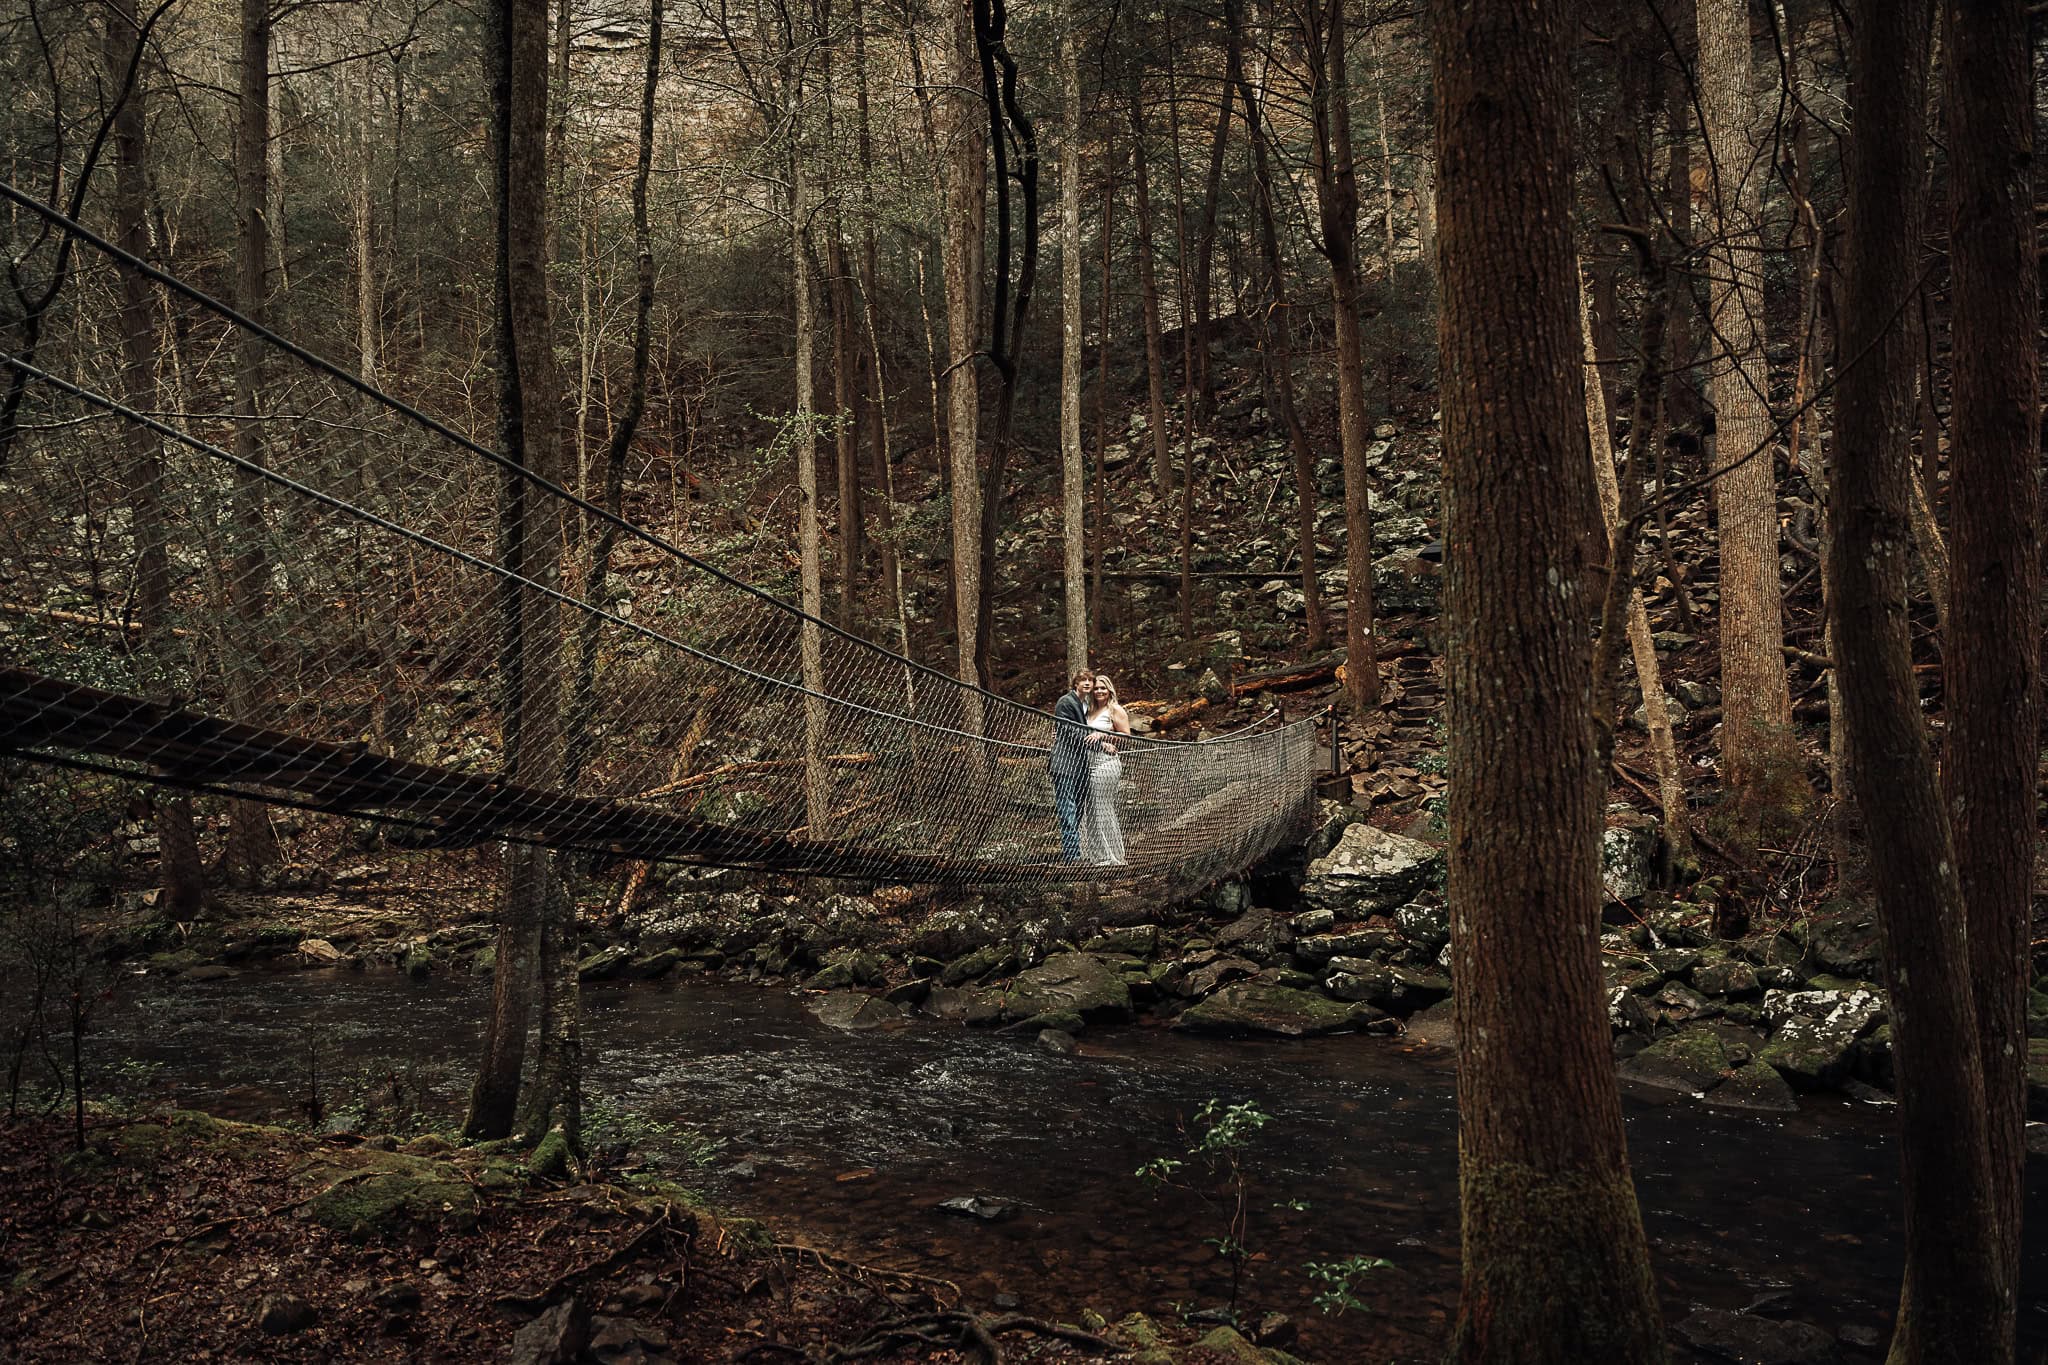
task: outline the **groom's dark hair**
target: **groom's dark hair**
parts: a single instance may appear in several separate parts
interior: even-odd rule
[[[1070,687],[1084,678],[1092,679],[1095,675],[1095,671],[1091,668],[1084,667],[1075,671],[1070,679]]]

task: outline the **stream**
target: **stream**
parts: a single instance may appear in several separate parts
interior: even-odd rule
[[[1301,1326],[1297,1354],[1327,1362],[1432,1360],[1455,1312],[1458,1279],[1456,1145],[1452,1070],[1447,1052],[1378,1038],[1221,1042],[1142,1027],[1089,1031],[1078,1056],[1056,1056],[1027,1039],[924,1022],[903,1031],[846,1033],[819,1024],[792,994],[743,985],[586,986],[584,1040],[594,1137],[680,1126],[720,1144],[676,1177],[786,1236],[876,1265],[952,1279],[971,1302],[1074,1315],[1087,1306],[1108,1315],[1216,1306],[1229,1297],[1231,1267],[1210,1242],[1228,1230],[1220,1183],[1182,1171],[1199,1193],[1150,1189],[1133,1172],[1158,1156],[1186,1156],[1182,1128],[1205,1100],[1250,1101],[1272,1116],[1248,1149],[1250,1255],[1241,1307],[1288,1312]],[[1630,1151],[1666,1312],[1673,1323],[1696,1307],[1747,1308],[1881,1341],[1896,1299],[1901,1227],[1890,1109],[1815,1098],[1796,1116],[1728,1115],[1685,1099],[1628,1098]],[[89,1042],[102,1084],[256,1121],[295,1117],[315,1066],[329,1110],[400,1077],[443,1127],[459,1116],[488,1002],[487,982],[314,970],[174,986],[147,981],[102,1008]],[[2033,1165],[2021,1305],[2022,1359],[2048,1350],[2048,1181]],[[1319,1314],[1304,1264],[1355,1255],[1391,1261],[1355,1285],[1365,1310]],[[977,1196],[1015,1211],[993,1223],[938,1209],[954,1196]],[[676,1163],[697,1144],[670,1141]]]

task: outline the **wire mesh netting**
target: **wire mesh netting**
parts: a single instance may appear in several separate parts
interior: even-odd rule
[[[86,340],[61,364],[7,354],[5,379],[25,381],[18,427],[0,450],[0,746],[36,758],[101,764],[149,780],[360,815],[410,827],[419,842],[530,841],[561,849],[872,878],[993,885],[1155,878],[1184,891],[1242,869],[1303,829],[1324,755],[1311,721],[1186,744],[1128,735],[1100,747],[1078,732],[1058,741],[1053,716],[974,688],[801,613],[252,324],[3,184],[0,195],[49,219],[129,278],[147,281],[166,345],[140,364],[111,320],[77,319]],[[1083,824],[1115,826],[1123,844],[1063,839],[1054,771],[1087,802]],[[262,376],[256,413],[235,413],[236,368]]]

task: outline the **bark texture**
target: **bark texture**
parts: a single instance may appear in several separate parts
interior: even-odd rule
[[[1949,0],[1946,33],[1953,359],[1950,503],[1952,511],[1952,601],[1945,661],[1949,732],[1943,772],[1962,892],[1967,909],[1979,1049],[1984,1070],[1997,1250],[2007,1287],[1998,1329],[2009,1338],[2018,1276],[2025,1142],[2029,930],[2040,718],[2039,365],[2035,343],[2039,273],[2032,207],[2033,110],[2028,57],[2028,6],[2021,0]]]
[[[1591,661],[1584,510],[1594,497],[1583,401],[1571,225],[1572,5],[1449,0],[1433,9],[1441,304],[1439,327],[1448,531],[1446,601],[1452,788],[1449,892],[1457,1010],[1463,1293],[1449,1358],[1462,1364],[1664,1360],[1664,1339],[1623,1137],[1598,961],[1600,777],[1589,705]]]
[[[1060,437],[1062,456],[1064,598],[1066,631],[1066,676],[1070,677],[1087,663],[1088,633],[1085,573],[1084,514],[1085,476],[1081,431],[1082,313],[1081,157],[1081,95],[1075,29],[1079,17],[1069,8],[1059,42],[1063,132],[1060,173],[1062,300],[1062,358],[1060,412]]]
[[[1784,663],[1778,528],[1773,457],[1765,447],[1770,435],[1763,313],[1761,203],[1769,166],[1759,142],[1748,0],[1697,0],[1698,96],[1703,113],[1715,247],[1710,253],[1711,392],[1716,424],[1715,457],[1720,583],[1719,635],[1724,715],[1721,736],[1723,778],[1732,799],[1737,842],[1751,845],[1768,811],[1796,802],[1803,777],[1791,725],[1790,695]]]
[[[941,235],[947,311],[948,365],[946,380],[957,674],[966,683],[978,682],[976,660],[980,593],[980,500],[978,462],[979,388],[974,359],[979,331],[986,188],[986,129],[980,61],[969,0],[953,0],[951,69],[945,97],[946,225]]]
[[[150,255],[147,227],[147,120],[145,86],[129,74],[140,60],[138,24],[134,0],[108,0],[102,53],[110,89],[129,91],[114,113],[114,236],[119,247],[142,259]],[[169,644],[170,580],[164,487],[165,461],[160,438],[138,422],[121,425],[129,511],[135,540],[133,612],[140,629],[137,645],[147,658]],[[154,803],[164,897],[158,912],[175,920],[191,919],[200,910],[205,893],[192,801],[186,796],[166,791]],[[121,396],[130,407],[147,413],[156,410],[157,335],[154,324],[155,293],[148,282],[132,270],[119,271],[119,328],[121,343]]]
[[[1847,185],[1848,243],[1843,285],[1835,458],[1831,486],[1836,664],[1839,668],[1852,776],[1869,836],[1869,853],[1881,925],[1898,1094],[1906,1217],[1906,1267],[1889,1359],[1896,1365],[2010,1361],[2012,1340],[1998,1329],[2011,1300],[1999,1266],[1982,1063],[1977,1048],[1963,892],[1912,672],[1908,580],[1913,541],[1910,517],[1915,350],[1907,313],[1914,296],[1919,243],[1899,225],[1923,222],[1925,129],[1932,0],[1900,0],[1860,9],[1852,44],[1850,93],[1856,145]]]
[[[485,40],[497,206],[495,290],[500,446],[518,465],[543,478],[557,479],[562,466],[562,381],[554,355],[546,273],[547,26],[545,8],[501,0],[487,10]],[[506,1137],[517,1114],[527,1031],[545,935],[551,934],[554,958],[573,953],[566,917],[573,911],[547,851],[513,844],[505,853],[492,1009],[464,1133],[473,1138]],[[507,778],[543,788],[558,780],[563,756],[559,709],[561,623],[557,606],[540,592],[507,584],[500,597],[502,638],[498,664],[504,696],[504,770]],[[527,479],[508,470],[500,485],[499,559],[512,571],[546,588],[559,583],[560,513],[555,499],[534,496]],[[564,1044],[568,1018],[554,1016],[556,1043]],[[548,1068],[569,1060],[558,1053]]]
[[[1315,77],[1310,102],[1316,134],[1316,174],[1324,251],[1330,267],[1336,351],[1337,391],[1347,544],[1345,696],[1355,713],[1378,704],[1380,689],[1374,621],[1370,484],[1365,455],[1369,439],[1360,317],[1360,266],[1357,242],[1359,199],[1350,120],[1345,0],[1325,0],[1320,29],[1312,6],[1306,35]],[[1391,234],[1391,190],[1386,203],[1388,229]],[[1392,270],[1392,248],[1389,236],[1387,269]]]
[[[235,152],[237,233],[233,289],[235,308],[258,325],[268,323],[270,235],[270,87],[271,21],[267,0],[242,0]],[[227,680],[230,706],[241,717],[255,714],[264,681],[265,625],[272,571],[267,541],[267,498],[262,478],[244,466],[236,475],[230,508],[234,550]],[[265,381],[267,344],[245,329],[236,329],[232,453],[259,466],[264,460],[262,423],[258,420]],[[224,866],[230,882],[253,886],[280,855],[267,809],[252,802],[232,802]]]

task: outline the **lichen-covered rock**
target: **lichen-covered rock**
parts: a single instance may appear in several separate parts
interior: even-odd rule
[[[1312,909],[1296,914],[1290,921],[1290,927],[1296,935],[1307,936],[1326,934],[1334,930],[1337,918],[1332,910]]]
[[[1432,845],[1365,824],[1354,824],[1345,829],[1333,850],[1309,864],[1302,894],[1312,907],[1332,910],[1341,918],[1358,918],[1397,907],[1409,901],[1443,871],[1443,853]]]
[[[1404,938],[1424,952],[1433,955],[1450,941],[1449,913],[1447,907],[1413,903],[1401,906],[1395,913],[1395,922]]]
[[[1223,1036],[1267,1035],[1298,1037],[1334,1032],[1354,1026],[1351,1008],[1312,992],[1285,987],[1256,978],[1227,985],[1181,1015],[1174,1027],[1191,1032]]]
[[[1647,893],[1655,842],[1653,837],[1640,831],[1621,828],[1609,828],[1603,831],[1601,843],[1602,888],[1608,898],[1622,902],[1637,902]]]
[[[1322,964],[1340,956],[1361,958],[1381,955],[1389,950],[1403,945],[1404,941],[1396,932],[1380,929],[1360,929],[1345,933],[1308,936],[1294,940],[1293,949],[1295,957],[1304,964],[1312,966]]]
[[[1712,1032],[1696,1029],[1683,1031],[1651,1044],[1621,1064],[1620,1073],[1623,1077],[1660,1088],[1698,1094],[1711,1090],[1721,1083],[1730,1068],[1728,1055],[1722,1040]]]
[[[984,905],[976,904],[938,910],[927,916],[912,933],[908,946],[911,951],[922,955],[950,961],[989,947],[1003,937],[1003,925]]]
[[[1835,1085],[1849,1076],[1854,1066],[1858,1041],[1884,1022],[1885,1008],[1882,997],[1873,990],[1770,991],[1765,995],[1764,1016],[1779,1029],[1758,1056],[1774,1067],[1794,1086],[1809,1089]]]
[[[1043,963],[1018,975],[1010,985],[1006,1013],[1015,1019],[1069,1010],[1091,1023],[1127,1021],[1132,1015],[1130,996],[1122,974],[1110,968],[1099,956],[1077,952],[1054,954]]]
[[[1406,1014],[1435,1003],[1450,993],[1450,980],[1441,974],[1403,966],[1388,966],[1344,960],[1356,970],[1332,973],[1324,988],[1340,1000],[1367,1003],[1392,1014]]]
[[[1701,964],[1693,969],[1692,986],[1703,995],[1714,997],[1737,997],[1756,995],[1761,988],[1755,969],[1747,963],[1735,961],[1720,961]]]

